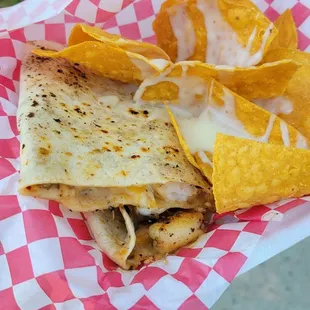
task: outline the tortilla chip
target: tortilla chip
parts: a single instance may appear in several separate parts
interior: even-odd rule
[[[181,134],[178,126],[173,114],[167,105],[166,104],[166,108],[170,118],[172,124],[176,131],[177,135],[179,139],[180,144],[189,162],[194,166],[199,169],[200,169],[200,167],[193,156],[190,152],[189,148],[187,147],[186,143]]]
[[[277,114],[289,124],[297,129],[306,137],[310,140],[310,73],[310,54],[308,53],[296,50],[284,48],[278,48],[267,53],[263,60],[266,62],[286,59],[290,59],[302,65],[293,76],[290,80],[284,93],[283,96],[291,105],[291,111],[287,110],[288,113],[279,113],[284,108],[278,107],[278,113],[271,111]],[[270,111],[274,109],[272,101],[280,98],[273,98],[270,100],[262,101],[264,108]],[[288,104],[282,103],[286,106]]]
[[[84,24],[76,24],[73,28],[70,35],[68,42],[69,46],[75,45],[87,41],[92,41],[107,42],[112,44],[125,50],[130,52],[139,54],[147,58],[152,59],[161,59],[170,60],[168,55],[159,47],[155,45],[149,43],[138,41],[131,40],[120,36],[116,34],[111,34],[97,27],[92,27],[88,25]]]
[[[271,44],[269,49],[282,48],[284,48],[297,49],[298,45],[298,39],[296,26],[290,9],[288,9],[282,13],[275,22],[275,26],[278,30],[278,33],[274,40]]]
[[[176,75],[180,76],[182,71],[182,67],[187,67],[186,75],[195,76],[207,80],[211,77],[215,79],[233,91],[249,100],[255,98],[268,98],[282,95],[286,88],[290,79],[300,66],[298,63],[290,60],[284,60],[262,65],[258,67],[240,68],[232,68],[225,66],[214,66],[197,61],[185,62],[180,62],[173,65],[161,75],[172,78]],[[171,82],[167,81],[164,86],[161,81],[157,84],[149,83],[141,97],[145,101],[159,100],[176,100],[178,97],[178,88]]]
[[[278,32],[272,23],[256,5],[249,0],[218,0],[218,5],[223,16],[232,28],[237,34],[239,39],[243,46],[247,46],[248,43],[253,33],[255,34],[251,48],[251,53],[253,54],[257,52],[261,49],[264,39],[264,35],[267,30],[270,32],[268,35],[262,54],[268,50],[269,46],[276,36]]]
[[[38,49],[33,51],[36,54],[43,57],[48,57],[55,58],[59,57],[64,58],[76,63],[82,64],[87,68],[105,77],[127,83],[132,83],[139,84],[145,78],[150,75],[155,74],[159,72],[158,68],[151,64],[148,59],[138,54],[127,52],[120,48],[112,44],[106,42],[87,41],[74,45],[58,52]]]
[[[297,71],[293,76],[289,83],[284,95],[291,104],[291,113],[285,114],[280,114],[281,118],[301,132],[307,139],[310,139],[310,73],[310,65],[308,66],[304,66]]]
[[[290,79],[300,66],[295,62],[286,60],[288,61],[279,61],[248,68],[235,68],[233,71],[225,68],[216,68],[217,76],[214,78],[233,91],[249,100],[255,98],[269,98],[283,94],[287,86]],[[203,65],[206,67],[209,65]]]
[[[303,65],[310,65],[310,53],[304,52],[298,50],[285,48],[278,48],[268,52],[264,57],[261,63],[267,63],[285,59],[289,59],[299,63]]]
[[[201,151],[199,152],[194,154],[194,158],[199,168],[202,173],[208,180],[212,180],[213,166],[213,155],[209,152],[205,152]]]
[[[207,178],[211,182],[212,168],[212,156],[213,150],[210,146],[215,138],[214,128],[225,133],[260,141],[289,146],[308,148],[308,142],[296,129],[289,125],[279,118],[229,90],[224,86],[207,75],[202,79],[202,77],[190,75],[190,66],[181,66],[177,64],[167,70],[167,77],[165,74],[147,79],[142,83],[135,96],[136,100],[142,99],[143,100],[150,99],[155,102],[164,101],[171,104],[170,109],[170,113],[171,121],[175,128],[183,149],[191,163],[195,160],[194,166],[198,167]],[[215,123],[210,129],[205,125],[201,126],[204,121],[200,119],[201,112],[208,110],[208,105],[214,110],[220,113],[221,122]],[[155,85],[155,89],[157,83],[160,83],[161,91],[158,98],[142,96],[149,86],[152,91],[148,95],[158,93],[150,85]],[[196,146],[196,137],[203,145]],[[204,124],[210,124],[210,120],[207,117]],[[179,113],[182,108],[183,115]],[[184,108],[187,114],[184,116]],[[183,120],[187,120],[185,126]],[[229,128],[225,125],[229,123]],[[162,97],[166,94],[166,98]],[[220,129],[216,128],[220,125]]]
[[[216,138],[214,156],[213,188],[216,204],[216,212],[221,213],[242,208],[246,208],[254,205],[271,203],[286,198],[300,197],[310,193],[310,180],[309,176],[310,166],[310,151],[300,149],[288,148],[278,145],[258,142],[234,137],[226,135],[218,134]]]
[[[247,67],[259,63],[263,55],[267,50],[277,33],[276,29],[273,25],[255,5],[248,0],[189,0],[185,1],[177,0],[169,0],[164,2],[153,24],[153,28],[158,40],[158,44],[170,57],[173,62],[185,60],[199,60],[205,62],[214,64]]]
[[[198,9],[195,2],[190,0],[186,2],[182,0],[167,0],[162,5],[160,10],[153,23],[153,29],[157,36],[157,43],[170,57],[173,62],[187,59],[205,61],[206,41],[206,34],[203,15],[201,13]],[[179,27],[180,35],[184,34],[186,41],[184,45],[183,55],[179,55],[178,50],[178,41],[173,29],[170,19],[177,15],[178,13],[182,21]]]

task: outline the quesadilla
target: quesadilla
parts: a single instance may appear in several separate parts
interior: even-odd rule
[[[125,263],[135,244],[133,220],[127,216],[124,206],[130,206],[134,213],[145,218],[157,216],[170,208],[193,209],[201,213],[213,208],[213,198],[210,186],[197,169],[188,162],[164,107],[133,101],[133,95],[136,90],[135,86],[110,80],[89,71],[79,64],[60,58],[46,58],[32,54],[30,50],[36,48],[47,48],[56,50],[62,48],[45,42],[36,42],[29,45],[29,50],[22,64],[20,94],[18,113],[18,125],[21,135],[21,174],[19,188],[20,194],[58,201],[65,207],[75,211],[86,212],[90,227],[98,231],[98,224],[103,231],[94,234],[103,251],[112,250],[111,242],[116,245],[122,240],[122,255],[109,254],[114,261],[124,268],[130,268]],[[112,217],[105,211],[91,213],[96,210],[116,211],[117,215],[110,228],[107,218]],[[184,244],[188,242],[178,242],[174,244]],[[104,220],[96,218],[100,215]],[[122,227],[116,224],[122,222]],[[107,239],[101,240],[102,236]]]

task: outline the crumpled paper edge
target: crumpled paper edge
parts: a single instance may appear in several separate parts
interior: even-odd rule
[[[24,1],[13,6],[0,9],[0,31],[10,31],[25,27],[31,24],[39,22],[48,19],[57,15],[63,11],[73,0],[24,0]]]

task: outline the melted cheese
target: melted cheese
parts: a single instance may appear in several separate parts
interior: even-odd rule
[[[160,75],[151,77],[144,81],[139,88],[135,95],[135,100],[140,100],[147,86],[156,84],[164,81],[171,82],[177,85],[179,89],[179,100],[181,107],[173,105],[170,107],[175,117],[182,135],[192,154],[203,151],[208,151],[213,153],[213,147],[217,133],[221,133],[263,142],[268,142],[276,116],[271,114],[264,136],[256,137],[250,134],[246,131],[242,122],[237,117],[235,111],[235,98],[232,93],[223,87],[224,94],[223,98],[224,104],[220,107],[214,103],[212,98],[213,82],[210,86],[209,94],[205,81],[198,77],[186,75],[188,68],[192,62],[185,63],[179,62],[182,66],[182,75],[177,77],[167,77],[171,69],[169,69]],[[197,95],[207,101],[205,107],[197,103]],[[202,161],[206,161],[206,157],[202,157]],[[283,135],[286,133],[283,130]],[[184,105],[186,108],[182,108]]]
[[[212,84],[211,86],[207,106],[198,117],[190,117],[186,118],[176,115],[176,119],[182,135],[188,146],[192,154],[203,151],[208,151],[213,153],[213,148],[217,133],[221,133],[263,142],[268,142],[276,117],[275,115],[271,115],[264,135],[260,137],[253,136],[246,131],[242,122],[237,117],[235,111],[235,97],[226,89],[224,89],[223,106],[219,107],[213,102],[212,95]]]
[[[200,159],[203,163],[208,164],[213,167],[213,163],[212,162],[209,158],[205,153],[206,152],[201,151],[197,153],[199,154],[198,155]]]
[[[140,70],[141,78],[144,79],[153,74],[156,69],[157,72],[157,67],[153,67],[144,59],[135,58],[131,57],[130,59],[135,66]],[[127,53],[128,55],[128,52]]]
[[[280,122],[280,127],[283,143],[286,147],[289,147],[290,146],[290,142],[289,131],[286,123],[282,120]]]
[[[272,23],[265,31],[260,48],[256,53],[251,54],[252,45],[256,35],[257,29],[254,28],[250,36],[246,47],[243,47],[238,41],[237,35],[227,22],[223,18],[217,4],[217,0],[197,0],[197,6],[203,15],[207,31],[206,62],[211,64],[244,67],[248,67],[256,64],[261,61],[266,44],[273,26]]]
[[[298,132],[296,140],[296,144],[295,146],[296,148],[300,148],[307,149],[308,148],[308,144],[306,138],[299,133]]]
[[[195,76],[188,76],[186,75],[188,67],[193,62],[179,62],[182,66],[182,75],[177,77],[170,77],[168,76],[173,68],[169,68],[159,75],[149,77],[145,80],[143,82],[135,93],[134,98],[135,101],[141,101],[142,97],[148,86],[153,86],[160,82],[171,82],[178,86],[179,92],[179,101],[187,105],[186,106],[191,108],[191,112],[195,114],[197,112],[201,113],[201,110],[194,112],[197,100],[197,96],[203,98],[207,96],[207,86],[203,79]],[[185,110],[183,114],[187,112]]]
[[[187,69],[195,62],[179,62],[182,67],[182,72],[181,76],[173,77],[167,77],[173,68],[170,68],[159,75],[150,77],[142,83],[135,95],[135,100],[139,101],[145,90],[149,85],[155,85],[160,82],[171,82],[178,86],[179,90],[178,99],[179,105],[170,105],[170,108],[177,122],[181,134],[192,154],[198,153],[198,155],[203,162],[209,164],[211,162],[204,153],[205,150],[213,153],[213,148],[217,133],[219,133],[262,142],[268,142],[275,122],[277,113],[271,114],[264,134],[258,137],[248,133],[243,124],[237,117],[235,109],[235,96],[227,89],[223,87],[223,106],[218,106],[213,100],[212,92],[213,90],[213,81],[208,92],[207,83],[199,77],[187,75]],[[279,97],[270,101],[264,100],[256,100],[259,106],[265,105],[269,107],[271,112],[290,113],[293,108],[292,103],[287,99],[283,97]],[[290,141],[289,130],[286,123],[282,121],[280,126],[283,143],[286,146],[290,146]],[[299,135],[296,142],[296,147],[301,148],[307,148],[307,141],[303,136]],[[206,100],[206,105],[201,104],[201,100]],[[196,99],[199,94],[200,102]]]
[[[148,61],[160,71],[162,71],[171,63],[167,60],[163,59],[153,59]]]
[[[281,96],[277,97],[268,99],[257,99],[253,100],[253,102],[262,108],[272,113],[277,115],[282,114],[289,115],[293,110],[293,104],[288,98]]]
[[[177,40],[177,57],[176,62],[188,59],[194,54],[196,43],[196,36],[194,26],[187,13],[184,5],[181,5],[173,7],[174,11],[170,13],[170,23],[174,34]]]

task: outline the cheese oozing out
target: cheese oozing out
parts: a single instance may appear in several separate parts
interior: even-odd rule
[[[172,28],[174,34],[177,40],[177,56],[176,60],[177,62],[188,59],[194,54],[196,43],[196,35],[194,26],[187,13],[185,5],[178,5],[173,7],[169,10],[168,10],[170,18],[170,24]]]
[[[282,114],[288,115],[292,113],[293,109],[294,109],[293,104],[289,99],[283,96],[279,96],[279,97],[270,98],[266,99],[256,99],[252,100],[255,104],[268,111],[272,113],[277,115]]]
[[[229,90],[223,88],[224,93],[223,98],[224,105],[220,106],[216,105],[213,101],[212,94],[212,84],[209,91],[209,94],[205,108],[198,117],[184,117],[176,115],[176,119],[181,133],[189,148],[192,154],[198,152],[198,155],[202,151],[207,151],[213,154],[213,148],[217,133],[221,133],[263,142],[268,142],[276,116],[271,114],[265,133],[260,138],[252,135],[244,128],[244,124],[237,117],[235,109],[235,98]],[[204,163],[209,161],[206,158],[199,155]],[[283,127],[287,125],[284,122]],[[283,133],[284,139],[287,139]]]
[[[212,162],[204,152],[208,152],[213,153],[213,149],[217,133],[231,135],[242,138],[264,142],[268,142],[275,122],[277,118],[275,114],[270,114],[269,120],[264,133],[262,136],[255,136],[249,133],[242,122],[238,118],[236,114],[236,98],[231,91],[223,87],[222,107],[215,103],[213,96],[213,87],[214,81],[211,82],[209,88],[205,81],[199,77],[187,74],[188,68],[196,62],[187,61],[177,63],[182,66],[182,75],[175,77],[169,77],[169,73],[173,70],[172,66],[159,75],[148,78],[141,84],[135,95],[135,100],[141,100],[147,87],[162,82],[171,82],[178,86],[178,104],[170,104],[169,106],[176,120],[181,134],[190,150],[191,154],[197,153],[202,162],[211,165]],[[259,105],[270,106],[270,112],[275,112],[290,113],[293,107],[291,102],[287,99],[283,97],[269,102],[260,100],[255,101]],[[297,141],[295,145],[291,145],[291,141],[287,125],[284,121],[280,121],[280,128],[284,146],[293,146],[299,148],[308,148],[307,141],[301,134],[297,134]],[[200,98],[198,103],[197,97]]]

